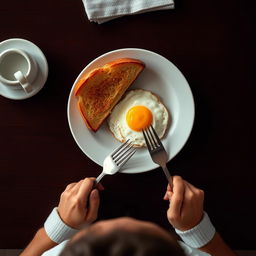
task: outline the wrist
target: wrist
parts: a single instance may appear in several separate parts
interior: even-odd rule
[[[79,231],[77,230],[72,228],[65,224],[60,217],[57,210],[57,207],[55,207],[50,214],[44,224],[44,228],[46,233],[51,240],[58,244],[70,238],[76,233]]]
[[[189,230],[183,231],[176,229],[175,230],[176,233],[180,236],[184,243],[188,245],[193,248],[200,248],[202,247],[211,241],[214,236],[215,232],[216,232],[214,227],[211,222],[206,212],[204,212],[203,218],[199,224]]]

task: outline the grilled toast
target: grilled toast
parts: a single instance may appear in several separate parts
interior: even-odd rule
[[[143,70],[146,65],[141,61],[136,59],[126,58],[118,59],[104,65],[104,66],[97,68],[86,74],[78,81],[75,87],[75,95],[78,99],[78,108],[88,128],[96,132],[100,127],[103,122],[108,116],[113,108],[118,102],[129,87]]]

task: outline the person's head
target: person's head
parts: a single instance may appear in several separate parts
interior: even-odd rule
[[[61,254],[61,256],[184,256],[185,254],[178,244],[176,239],[166,231],[157,225],[150,222],[141,221],[130,218],[119,218],[116,219],[98,222],[84,229],[75,235]]]

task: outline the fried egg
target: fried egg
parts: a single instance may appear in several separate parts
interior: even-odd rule
[[[135,147],[141,147],[146,145],[145,142],[142,131],[144,129],[151,125],[154,127],[159,137],[162,138],[167,130],[169,116],[166,108],[156,95],[149,91],[144,90],[140,89],[136,89],[130,91],[126,93],[124,97],[115,107],[110,115],[108,119],[108,125],[110,130],[116,139],[123,142],[129,139]]]

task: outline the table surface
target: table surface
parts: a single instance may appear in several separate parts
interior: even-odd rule
[[[0,41],[12,38],[23,38],[31,41],[40,47],[46,56],[49,66],[49,76],[43,89],[36,95],[29,99],[18,101],[0,97],[0,113],[1,117],[0,130],[1,137],[0,176],[1,231],[0,240],[0,248],[23,248],[42,224],[52,208],[57,205],[60,194],[67,184],[81,179],[87,176],[97,176],[102,169],[82,153],[72,137],[67,120],[67,101],[73,82],[84,67],[95,58],[111,50],[130,47],[147,49],[159,53],[171,61],[180,69],[187,79],[194,96],[196,111],[194,127],[188,141],[182,150],[168,165],[173,175],[179,175],[205,191],[205,208],[217,229],[233,249],[255,249],[256,240],[255,231],[255,213],[253,209],[256,193],[255,178],[255,82],[254,72],[255,43],[253,21],[255,6],[254,1],[224,1],[219,4],[212,1],[176,0],[176,10],[160,11],[124,17],[99,25],[88,21],[81,0],[74,1],[66,0],[44,1],[38,4],[31,0],[10,0],[1,2],[0,13]],[[102,193],[99,219],[106,219],[125,215],[155,222],[166,228],[170,228],[166,218],[167,202],[162,200],[166,186],[166,181],[161,169],[139,174],[120,174],[106,177],[103,181],[106,190]]]

